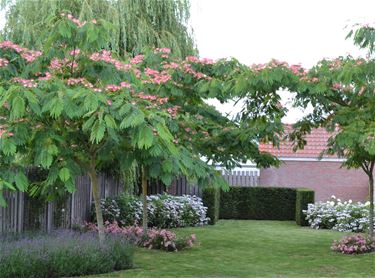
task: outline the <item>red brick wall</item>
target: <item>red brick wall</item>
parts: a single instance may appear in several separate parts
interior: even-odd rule
[[[338,198],[345,200],[351,199],[354,201],[365,201],[368,197],[368,180],[366,174],[360,169],[352,169],[348,170],[344,168],[340,168],[341,162],[311,161],[284,161],[279,168],[273,168],[261,169],[260,174],[260,186],[303,187],[310,188],[315,191],[315,199],[318,201],[324,201],[330,199],[331,195],[334,195]]]

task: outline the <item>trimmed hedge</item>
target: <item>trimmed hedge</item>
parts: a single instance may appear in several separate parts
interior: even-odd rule
[[[225,219],[245,219],[268,220],[295,220],[296,212],[296,188],[268,187],[231,187],[229,191],[221,193],[220,203],[220,218]]]
[[[207,217],[211,218],[210,219],[208,224],[213,225],[219,220],[220,204],[220,189],[212,187],[208,187],[208,188],[203,189],[202,196],[202,198],[204,206],[208,208],[207,211]]]
[[[297,189],[296,200],[296,213],[295,220],[296,218],[296,223],[301,226],[308,226],[309,224],[307,220],[306,221],[306,216],[302,211],[307,209],[309,203],[314,203],[315,201],[315,194],[313,190],[301,188],[302,189]]]

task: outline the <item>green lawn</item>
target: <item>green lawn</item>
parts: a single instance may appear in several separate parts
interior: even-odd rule
[[[169,253],[153,250],[137,249],[135,256],[135,269],[104,275],[99,277],[375,277],[375,253],[355,256],[337,254],[330,251],[330,245],[334,239],[338,239],[346,234],[325,230],[314,230],[297,226],[294,222],[274,221],[258,221],[222,220],[217,225],[200,228],[193,228],[177,229],[176,232],[181,235],[195,233],[200,244],[192,249],[176,253]]]

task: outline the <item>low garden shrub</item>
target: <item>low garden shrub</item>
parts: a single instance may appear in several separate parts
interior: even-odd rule
[[[168,251],[179,251],[187,248],[191,248],[196,240],[195,233],[187,237],[179,237],[174,233],[168,230],[164,229],[152,228],[148,230],[145,235],[143,228],[139,226],[120,227],[116,221],[112,223],[106,222],[105,224],[106,234],[120,235],[126,240],[138,246],[143,247],[150,249],[158,249]],[[91,223],[87,223],[84,228],[85,229],[91,231],[97,231],[97,226]]]
[[[369,216],[369,202],[364,203],[358,202],[355,203],[350,200],[344,202],[332,196],[331,200],[326,202],[317,202],[313,204],[309,204],[307,210],[304,211],[307,220],[311,228],[318,229],[331,229],[344,232],[363,232],[368,230]]]
[[[207,207],[207,215],[210,220],[209,219],[209,224],[213,225],[219,220],[220,204],[220,189],[212,187],[208,187],[210,188],[204,188],[202,194],[203,205]]]
[[[126,238],[112,234],[108,236],[103,246],[98,244],[97,234],[92,232],[83,234],[70,231],[58,231],[50,235],[40,235],[15,239],[2,239],[0,246],[0,277],[7,278],[24,278],[40,278],[67,277],[106,273],[133,267],[133,248]]]
[[[296,192],[296,213],[295,220],[296,218],[296,223],[301,226],[308,226],[309,224],[307,220],[306,221],[306,216],[303,212],[303,211],[308,209],[308,204],[314,203],[315,199],[315,195],[314,191],[309,189],[299,188]]]
[[[209,220],[207,216],[207,207],[204,206],[201,198],[194,196],[187,195],[179,196],[173,196],[165,194],[157,195],[147,196],[149,225],[150,227],[167,228],[194,226],[199,226],[207,224]],[[125,195],[113,198],[107,198],[101,201],[104,221],[107,221],[111,223],[115,221],[121,226],[127,226],[138,225],[142,223],[142,202],[138,197]],[[92,210],[93,220],[95,220],[95,213],[93,208]]]
[[[339,252],[345,254],[358,254],[367,253],[375,251],[375,240],[371,240],[361,235],[350,235],[352,236],[347,236],[343,237],[340,241],[334,241],[331,248],[334,251]]]
[[[221,192],[220,205],[220,218],[225,219],[248,219],[271,220],[295,220],[296,200],[296,189],[291,188],[261,187],[231,187],[228,192]]]

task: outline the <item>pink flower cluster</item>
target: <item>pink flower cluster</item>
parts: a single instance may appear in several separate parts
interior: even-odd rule
[[[6,67],[9,63],[9,61],[8,60],[4,58],[0,58],[0,69],[2,67]]]
[[[159,108],[161,104],[162,105],[168,102],[168,97],[159,97],[155,95],[146,95],[142,92],[141,92],[137,94],[133,94],[134,97],[138,97],[138,98],[152,102],[150,106],[149,104],[146,108],[148,109]]]
[[[130,84],[126,82],[121,82],[120,85],[110,84],[106,86],[106,91],[113,92],[115,92],[121,90],[123,88],[129,88],[129,89],[131,88],[131,84]]]
[[[50,80],[52,77],[51,73],[47,72],[45,72],[45,76],[44,77],[40,77],[37,79],[43,81]]]
[[[338,83],[334,83],[332,86],[332,90],[336,90],[335,91],[342,89],[342,85]]]
[[[296,65],[290,65],[286,62],[282,61],[279,61],[275,59],[272,59],[269,63],[261,64],[254,64],[249,68],[255,72],[259,72],[264,70],[266,69],[283,68],[288,69],[294,73],[292,74],[294,74],[303,78],[307,75],[308,71],[298,64]]]
[[[75,49],[71,51],[70,54],[71,56],[75,56],[79,55],[81,51],[79,50],[81,49]]]
[[[375,251],[375,239],[370,240],[361,235],[356,235],[354,236],[347,236],[343,237],[340,241],[334,241],[331,248],[334,251],[339,252],[345,254],[358,254],[367,253]]]
[[[166,62],[162,63],[163,64],[163,68],[166,69],[176,69],[180,67],[180,65],[174,62],[168,63],[164,63]]]
[[[14,136],[14,133],[10,132],[7,131],[7,127],[9,126],[5,125],[0,125],[0,139],[3,136],[7,136],[11,137]]]
[[[143,228],[138,226],[120,227],[116,221],[109,223],[108,220],[105,224],[105,229],[106,233],[120,235],[125,237],[126,239],[135,244],[149,249],[159,249],[169,251],[178,251],[187,248],[191,248],[196,240],[195,233],[186,238],[181,239],[177,238],[176,234],[168,230],[164,229],[152,228],[148,230],[145,235]],[[97,231],[97,225],[90,223],[86,223],[85,228],[92,231]]]
[[[40,56],[42,55],[42,52],[40,51],[31,50],[26,48],[22,48],[22,47],[10,41],[5,41],[0,43],[0,49],[11,49],[20,54],[23,59],[30,63],[32,62]]]
[[[311,83],[315,83],[319,82],[319,78],[315,77],[310,78],[310,77],[305,76],[299,79],[302,81],[305,81]]]
[[[289,66],[289,69],[296,75],[303,75],[303,76],[307,74],[307,71],[303,68],[302,67],[302,66],[298,64],[299,65],[293,65]]]
[[[155,55],[156,54],[160,53],[162,58],[168,58],[170,53],[171,53],[171,49],[167,48],[156,48],[154,51]]]
[[[21,57],[25,59],[26,61],[30,63],[32,62],[40,56],[42,55],[42,52],[40,51],[29,50],[25,50],[22,54],[21,52]]]
[[[167,110],[167,114],[168,113],[170,114],[172,118],[176,118],[177,116],[178,110],[182,107],[178,106],[175,106],[167,108],[166,112]]]
[[[69,14],[61,13],[61,16],[64,17],[68,18],[71,21],[80,28],[84,26],[87,22],[87,21],[82,22],[78,19],[76,18],[71,14]],[[94,24],[98,23],[97,22],[94,18],[91,22]]]
[[[174,241],[176,240],[176,236],[177,235],[172,232],[165,229],[159,230],[155,228],[152,229],[147,232],[147,239],[143,244],[143,246],[147,248],[152,249],[157,246],[155,245],[161,245],[160,247],[155,249],[165,249],[163,248],[169,249],[170,247],[176,250],[176,247]]]
[[[189,74],[196,78],[196,79],[200,79],[204,78],[208,80],[211,79],[204,74],[200,72],[196,72],[192,67],[191,64],[184,63],[183,66],[184,71]]]
[[[70,78],[66,80],[67,84],[71,86],[79,84],[84,86],[85,87],[90,89],[94,89],[95,92],[97,88],[94,88],[93,84],[92,84],[87,80],[84,78]]]
[[[12,79],[13,82],[21,84],[24,87],[29,88],[33,88],[37,87],[37,83],[36,85],[35,80],[31,79],[25,79],[17,77],[16,77]]]
[[[102,50],[101,52],[96,52],[92,54],[89,58],[90,60],[95,61],[101,61],[114,65],[117,70],[121,70],[128,71],[131,67],[131,65],[129,64],[125,64],[118,60],[113,58],[111,52],[106,50]]]
[[[73,69],[77,68],[78,67],[78,63],[75,61],[71,61],[67,58],[62,59],[54,58],[51,62],[48,69],[61,72],[63,67],[73,67]]]
[[[204,58],[200,59],[198,57],[194,56],[187,56],[185,59],[187,62],[203,64],[207,65],[212,64],[214,64],[214,61],[211,59]]]
[[[154,51],[154,53],[160,53],[169,54],[171,53],[171,49],[167,48],[156,48]]]
[[[135,57],[130,60],[130,64],[138,64],[142,62],[143,62],[144,58],[144,55],[136,55]]]
[[[160,72],[156,70],[148,68],[145,68],[144,73],[151,79],[147,80],[144,80],[143,83],[148,83],[159,84],[157,85],[163,84],[171,80],[172,78],[170,74],[166,71],[162,71]]]

